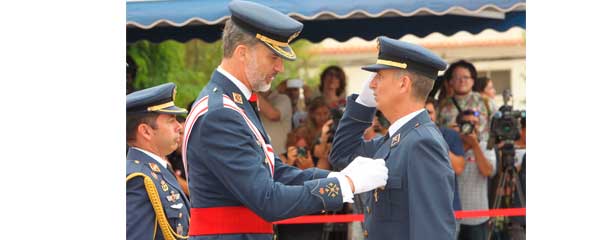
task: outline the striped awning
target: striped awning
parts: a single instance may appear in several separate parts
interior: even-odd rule
[[[422,37],[434,32],[451,35],[459,31],[478,33],[486,29],[504,31],[516,26],[525,28],[525,0],[459,0],[455,1],[433,0],[365,0],[361,1],[333,0],[326,1],[320,0],[257,0],[255,1],[281,11],[302,22],[305,26],[299,38],[307,39],[313,42],[318,42],[326,38],[333,38],[339,41],[344,41],[352,37],[360,37],[367,40],[383,35],[394,38],[399,38],[407,34],[411,34]],[[172,39],[182,42],[197,38],[210,42],[220,39],[223,22],[229,18],[229,12],[227,8],[228,0],[129,0],[127,4],[127,42],[133,42],[144,39],[156,42]]]

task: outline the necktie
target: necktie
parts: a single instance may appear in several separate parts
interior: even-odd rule
[[[251,97],[248,100],[250,104],[253,108],[256,115],[259,119],[260,120],[259,112],[258,101],[258,97],[256,93],[252,93]]]

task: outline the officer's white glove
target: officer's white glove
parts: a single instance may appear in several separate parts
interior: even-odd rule
[[[363,105],[367,107],[374,107],[376,106],[376,102],[374,96],[373,91],[369,86],[371,82],[376,75],[376,73],[371,73],[371,74],[363,84],[363,87],[360,93],[357,98],[356,102]]]
[[[388,169],[385,165],[385,161],[382,159],[374,159],[363,157],[357,157],[346,168],[340,172],[349,177],[352,181],[355,189],[354,194],[357,194],[370,191],[381,186],[385,186],[388,178]]]

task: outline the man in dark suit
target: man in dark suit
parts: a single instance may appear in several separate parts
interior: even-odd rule
[[[446,69],[446,62],[428,50],[416,45],[384,37],[378,37],[379,56],[376,64],[364,67],[362,69],[376,73],[371,80],[366,82],[360,94],[348,97],[347,107],[334,138],[330,161],[334,167],[339,169],[348,165],[358,156],[385,159],[389,172],[389,178],[385,187],[366,193],[364,237],[370,239],[450,240],[455,238],[455,220],[452,205],[454,193],[454,173],[450,165],[447,144],[424,108],[426,99],[439,71]],[[388,135],[365,142],[361,137],[365,129],[369,127],[376,110],[376,106],[392,124],[389,128]]]
[[[168,162],[166,156],[174,151],[180,143],[180,131],[182,127],[176,119],[175,115],[188,113],[187,111],[174,105],[175,95],[175,84],[168,83],[131,93],[127,95],[127,143],[130,148],[127,155],[127,191],[126,195],[127,209],[127,239],[165,239],[170,240],[187,238],[189,223],[189,203]]]
[[[229,4],[232,18],[225,23],[223,37],[223,60],[195,102],[185,123],[182,153],[187,172],[192,209],[189,234],[191,239],[273,239],[273,226],[271,222],[321,211],[338,210],[344,202],[352,202],[353,194],[369,191],[385,184],[387,177],[387,169],[383,160],[361,159],[348,166],[349,173],[332,172],[314,168],[303,170],[283,164],[274,152],[268,136],[261,123],[258,113],[255,93],[268,90],[275,75],[284,70],[283,60],[293,60],[297,57],[288,43],[300,33],[303,25],[290,17],[260,4],[243,1],[234,1]]]

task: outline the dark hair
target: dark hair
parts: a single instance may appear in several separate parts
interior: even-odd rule
[[[256,44],[260,41],[253,35],[244,30],[235,24],[233,22],[230,18],[225,23],[225,24],[222,36],[222,40],[223,44],[222,45],[224,58],[228,58],[232,57],[236,47],[240,45],[254,46]]]
[[[156,129],[158,128],[156,121],[156,120],[159,115],[159,113],[146,113],[142,114],[135,114],[127,115],[126,120],[126,138],[128,143],[136,140],[136,135],[137,129],[140,124],[148,124],[151,128]]]
[[[411,86],[413,90],[412,94],[416,99],[421,100],[426,100],[433,87],[435,80],[423,75],[409,71],[405,71],[409,73],[409,76],[412,76],[412,82]]]
[[[463,60],[459,60],[459,61],[452,63],[444,74],[444,79],[448,81],[453,78],[452,77],[453,73],[457,67],[462,67],[468,69],[473,79],[477,79],[477,73],[476,69],[473,64],[467,61]]]
[[[473,86],[473,91],[481,93],[482,92],[483,92],[491,79],[485,76],[484,76],[476,79]]]
[[[432,104],[434,107],[435,109],[436,105],[436,100],[432,97],[431,96],[427,98],[425,102],[425,105],[430,104]]]
[[[340,83],[339,87],[336,91],[336,95],[339,96],[345,91],[346,83],[346,76],[343,70],[338,66],[333,65],[328,67],[321,73],[320,78],[319,90],[323,93],[325,79],[330,76],[339,79]]]
[[[324,106],[327,107],[329,107],[328,106],[323,96],[318,96],[311,100],[308,108],[308,112],[309,114],[319,108]]]

